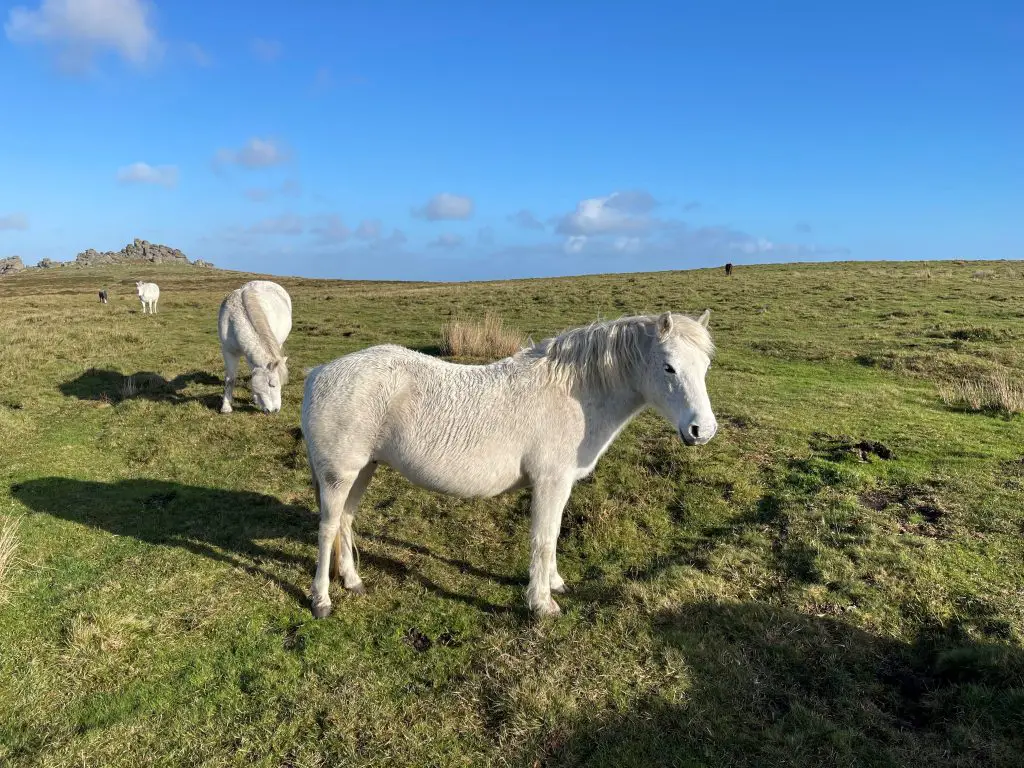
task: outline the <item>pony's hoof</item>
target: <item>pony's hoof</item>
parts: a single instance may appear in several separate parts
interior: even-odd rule
[[[361,581],[356,584],[350,587],[346,587],[346,590],[351,593],[357,595],[365,595],[367,592],[366,588],[363,582]]]
[[[231,405],[225,402],[222,405],[220,409],[220,413],[225,414],[231,413],[233,409],[232,409]]]
[[[561,594],[565,594],[569,591],[567,586],[564,582],[556,586],[552,586],[550,589],[552,593]]]
[[[549,599],[546,605],[535,609],[535,613],[538,618],[558,617],[561,613],[561,609],[553,599]]]
[[[328,617],[332,612],[332,605],[329,603],[323,604],[312,603],[312,613],[315,619],[322,619]]]

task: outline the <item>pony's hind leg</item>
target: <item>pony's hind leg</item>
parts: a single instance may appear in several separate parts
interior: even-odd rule
[[[352,525],[362,497],[370,482],[377,467],[376,462],[371,462],[361,470],[345,501],[340,527],[336,537],[332,558],[333,574],[339,577],[347,590],[361,595],[366,591],[361,579],[356,570],[353,555],[354,539]]]
[[[316,571],[311,592],[312,609],[314,617],[323,618],[330,615],[332,607],[329,592],[329,576],[332,547],[341,529],[347,498],[358,480],[363,466],[358,469],[348,470],[331,469],[319,473],[320,497],[320,519],[318,541],[318,555]]]
[[[238,369],[241,355],[224,350],[223,355],[225,366],[225,387],[222,404],[220,410],[221,413],[232,413],[232,406],[233,390],[236,382]]]

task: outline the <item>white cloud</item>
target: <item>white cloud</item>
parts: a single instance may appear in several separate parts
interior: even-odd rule
[[[557,223],[556,230],[559,234],[572,235],[593,235],[631,233],[648,231],[658,223],[646,215],[658,204],[650,194],[641,190],[636,191],[616,192],[604,197],[586,199],[577,204],[576,210],[562,217]]]
[[[441,233],[435,240],[428,243],[428,247],[451,249],[459,247],[463,244],[463,239],[460,235],[452,233]]]
[[[563,247],[564,251],[569,254],[578,254],[583,250],[587,242],[587,237],[583,235],[572,235],[566,240]]]
[[[143,0],[43,0],[37,9],[33,10],[21,5],[11,9],[4,27],[6,35],[12,42],[22,44],[40,43],[52,46],[57,50],[59,64],[66,70],[80,72],[90,69],[97,54],[106,51],[113,51],[132,64],[140,65],[161,54],[163,47],[152,24],[152,4]]]
[[[379,219],[364,219],[359,224],[354,234],[358,238],[365,240],[376,240],[381,237],[382,223]]]
[[[250,169],[271,167],[287,163],[291,158],[291,152],[285,145],[272,139],[253,137],[240,150],[220,149],[214,157],[214,166],[238,165]]]
[[[118,169],[116,176],[117,180],[122,183],[132,183],[151,184],[169,187],[177,186],[179,175],[178,167],[171,165],[152,166],[143,162],[136,162]]]
[[[255,38],[250,41],[250,52],[257,58],[266,62],[271,62],[277,60],[282,56],[284,48],[282,43],[278,40],[259,38]]]
[[[449,193],[439,193],[433,197],[422,207],[413,211],[414,215],[431,221],[442,220],[459,220],[468,219],[473,215],[474,203],[470,197],[457,195]]]
[[[532,212],[526,209],[522,209],[516,213],[508,216],[508,220],[521,228],[531,230],[543,230],[545,226]]]
[[[28,219],[23,213],[11,213],[13,214],[0,215],[0,231],[9,230],[25,230],[29,229],[29,224]]]

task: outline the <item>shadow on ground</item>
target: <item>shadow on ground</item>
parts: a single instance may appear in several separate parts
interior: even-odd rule
[[[925,622],[913,643],[882,639],[833,618],[816,618],[759,603],[728,604],[705,601],[657,616],[653,626],[664,656],[684,668],[690,683],[683,696],[649,696],[630,709],[554,728],[522,758],[524,766],[689,766],[1020,765],[1024,746],[1024,651],[1018,646],[986,637],[969,616],[952,623]]]
[[[206,488],[156,480],[137,479],[108,483],[49,477],[12,485],[11,494],[32,510],[153,545],[175,546],[270,580],[302,604],[308,606],[308,591],[315,568],[319,517],[310,507],[283,503],[272,496],[250,492]],[[451,591],[427,578],[401,559],[392,556],[371,536],[363,536],[357,531],[363,575],[372,596],[372,576],[364,570],[375,569],[392,575],[400,581],[412,580],[440,597],[460,601],[492,614],[516,609],[492,604],[480,597]],[[298,582],[282,577],[277,566],[282,564],[296,566],[304,572]],[[299,544],[303,554],[296,553],[293,547],[282,548],[266,543],[274,541]],[[387,541],[393,549],[397,542]]]
[[[168,380],[155,372],[143,371],[128,375],[113,370],[89,369],[75,378],[60,384],[58,389],[66,396],[86,400],[116,403],[132,399],[145,399],[155,401],[176,403],[199,402],[210,408],[220,408],[221,394],[193,396],[182,394],[192,384],[205,385],[223,385],[221,379],[207,372],[193,371]]]

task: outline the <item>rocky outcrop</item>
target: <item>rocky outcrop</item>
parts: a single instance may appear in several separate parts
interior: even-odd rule
[[[51,268],[59,266],[59,262],[55,262],[48,258],[44,258],[37,263],[37,267],[42,268]]]
[[[22,260],[19,256],[12,256],[0,260],[0,277],[2,277],[22,271],[25,267]]]
[[[193,266],[200,267],[210,268],[214,268],[214,264],[208,261],[201,259],[197,259],[193,262]]]
[[[145,240],[136,239],[119,252],[99,252],[93,249],[89,249],[77,255],[75,263],[80,266],[88,266],[105,265],[137,262],[190,264],[189,260],[180,250],[163,245],[151,243]]]

